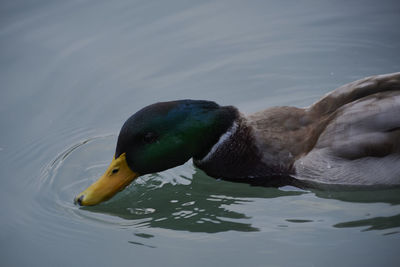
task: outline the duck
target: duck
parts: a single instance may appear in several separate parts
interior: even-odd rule
[[[400,72],[372,76],[346,84],[332,91],[310,106],[305,108],[285,106],[273,107],[248,115],[243,114],[235,106],[222,106],[212,101],[188,99],[156,103],[143,108],[127,119],[120,130],[113,159],[103,176],[74,198],[75,203],[82,206],[95,205],[109,199],[140,176],[163,171],[183,164],[192,159],[195,166],[203,171],[209,176],[219,179],[256,185],[277,187],[287,185],[302,187],[322,185],[355,186],[371,188],[383,186],[400,186]]]

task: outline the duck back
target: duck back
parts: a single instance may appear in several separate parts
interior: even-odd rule
[[[369,77],[343,86],[335,90],[305,110],[306,114],[313,119],[314,127],[322,126],[314,138],[315,142],[309,150],[305,150],[294,162],[293,167],[296,178],[303,181],[314,183],[342,185],[400,185],[400,73]]]

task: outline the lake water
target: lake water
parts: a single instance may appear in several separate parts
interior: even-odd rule
[[[142,177],[110,201],[94,207],[78,207],[73,204],[73,197],[101,175],[112,158],[117,135],[125,119],[143,106],[159,101],[188,98],[213,100],[221,104],[233,104],[246,113],[277,105],[307,106],[331,90],[345,83],[370,75],[400,71],[400,1],[274,1],[111,1],[1,0],[0,7],[0,207],[0,266],[400,266],[400,189],[376,191],[325,191],[303,190],[292,187],[264,188],[215,180],[194,167],[191,162],[167,171]]]

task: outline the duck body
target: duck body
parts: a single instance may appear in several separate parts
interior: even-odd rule
[[[333,91],[309,107],[305,108],[287,107],[274,107],[249,115],[242,114],[234,106],[220,106],[212,101],[194,100],[182,100],[157,103],[146,107],[131,116],[124,124],[119,135],[114,159],[102,178],[79,195],[74,200],[81,205],[93,205],[109,198],[140,175],[162,171],[182,164],[192,158],[195,165],[210,176],[236,182],[243,182],[257,185],[276,186],[291,184],[301,187],[334,185],[353,186],[387,186],[400,185],[400,73],[373,76],[347,84]],[[115,184],[112,190],[104,190],[110,180]]]
[[[239,114],[229,136],[214,148],[214,153],[204,160],[194,160],[195,164],[211,176],[255,184],[274,185],[290,184],[312,186],[340,185],[349,186],[383,186],[400,185],[400,73],[369,77],[343,86],[335,90],[308,108],[282,107],[274,107],[247,116]]]

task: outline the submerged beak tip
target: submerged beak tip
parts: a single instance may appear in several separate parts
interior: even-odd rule
[[[84,198],[84,195],[81,195],[74,198],[74,204],[76,205],[83,206],[82,202]]]

